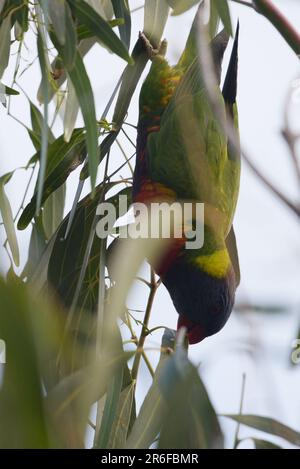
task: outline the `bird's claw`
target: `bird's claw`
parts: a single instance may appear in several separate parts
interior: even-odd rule
[[[166,53],[167,49],[167,41],[165,40],[161,41],[161,42],[158,48],[154,48],[150,41],[149,40],[143,32],[140,32],[139,35],[140,39],[142,40],[149,57],[150,60],[153,60],[155,57],[160,56],[164,57]]]

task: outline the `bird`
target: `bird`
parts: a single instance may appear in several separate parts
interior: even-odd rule
[[[163,41],[158,51],[153,53],[151,68],[141,88],[139,100],[139,115],[137,129],[137,151],[133,182],[133,203],[139,203],[189,201],[204,203],[204,241],[201,248],[187,249],[184,235],[179,239],[173,239],[166,252],[162,253],[153,266],[169,293],[178,314],[177,329],[185,327],[189,344],[195,344],[220,331],[226,323],[233,309],[235,293],[240,281],[239,261],[233,223],[239,192],[241,159],[220,128],[211,108],[199,65],[197,42],[197,20],[196,16],[183,52],[176,66],[170,66],[165,56],[167,43]],[[238,49],[239,26],[238,24],[223,88],[216,91],[224,117],[232,119],[238,129],[238,116],[236,99],[237,91]],[[211,46],[216,74],[220,82],[223,56],[229,41],[229,35],[223,30],[212,38]]]

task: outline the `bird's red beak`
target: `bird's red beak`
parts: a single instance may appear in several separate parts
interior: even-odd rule
[[[186,328],[187,332],[187,336],[189,341],[189,344],[195,344],[201,342],[206,336],[203,327],[195,323],[186,317],[182,315],[179,315],[177,326],[177,330],[178,330],[183,327]]]

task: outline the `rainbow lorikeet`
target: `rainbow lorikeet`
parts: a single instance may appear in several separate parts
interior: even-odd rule
[[[211,109],[202,79],[197,55],[196,26],[195,22],[180,60],[176,66],[170,66],[164,56],[165,43],[153,58],[150,71],[142,87],[140,95],[137,137],[137,154],[133,185],[133,202],[183,201],[190,200],[204,202],[204,243],[201,249],[187,249],[181,239],[172,240],[167,252],[154,267],[169,292],[179,316],[178,327],[186,327],[189,341],[192,345],[217,332],[225,325],[233,308],[235,292],[240,280],[237,250],[232,223],[238,197],[240,174],[240,156],[229,145],[226,137],[221,131]],[[217,90],[225,118],[230,116],[237,125],[237,112],[236,108],[238,29],[222,91]],[[223,30],[212,40],[212,50],[216,72],[220,81],[222,60],[229,38]]]

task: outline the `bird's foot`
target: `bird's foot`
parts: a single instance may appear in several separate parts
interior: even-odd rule
[[[143,32],[140,32],[139,35],[140,39],[142,40],[146,50],[149,56],[149,59],[152,60],[158,56],[163,57],[165,57],[167,49],[167,41],[165,40],[161,41],[161,42],[158,48],[154,48],[150,41],[149,40]]]

